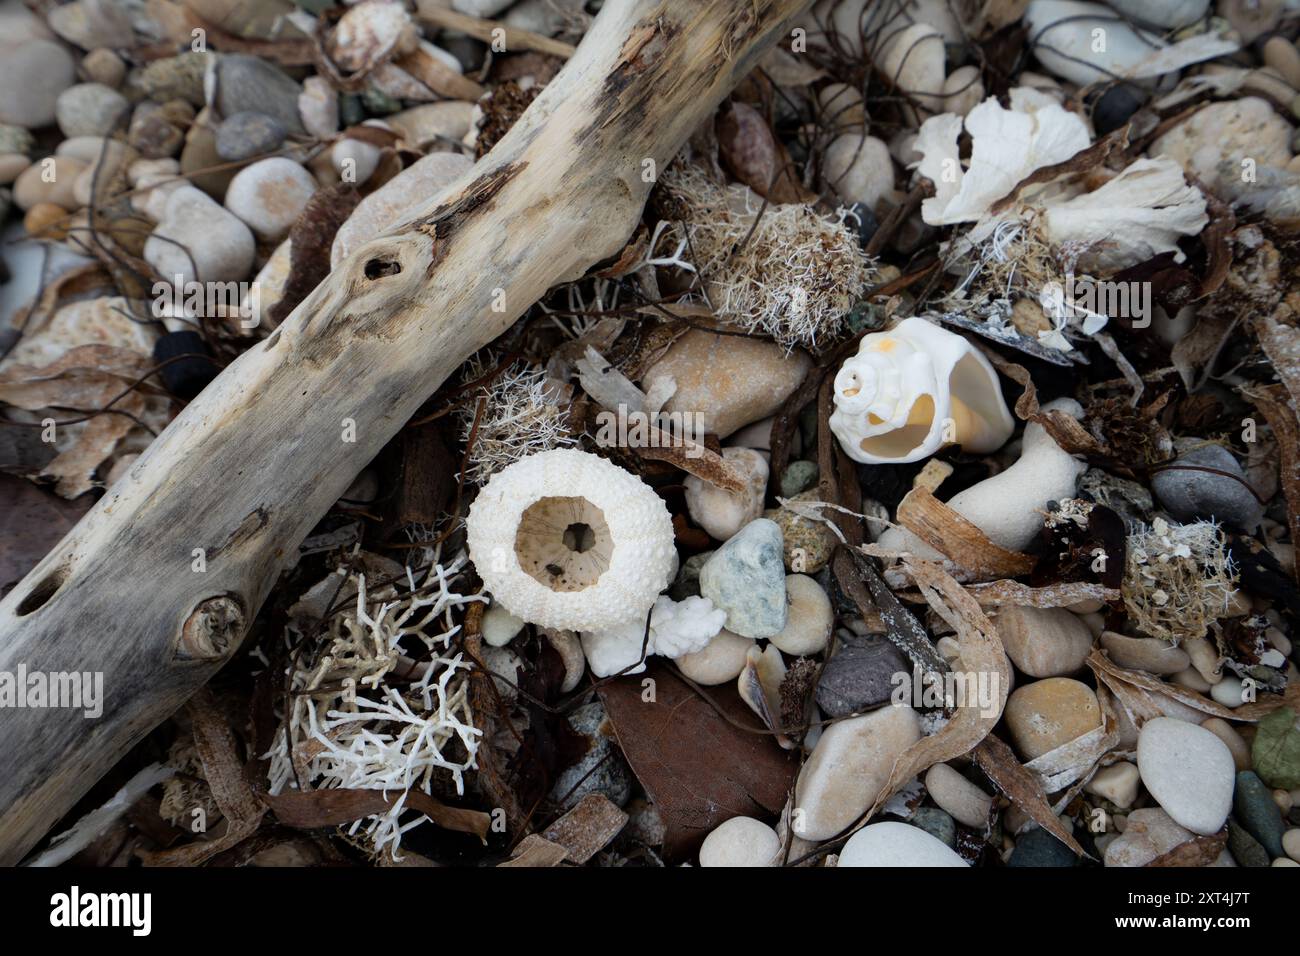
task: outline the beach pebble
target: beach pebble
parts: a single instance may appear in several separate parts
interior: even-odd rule
[[[43,39],[36,39],[23,42],[5,42],[15,39],[6,35],[0,42],[0,73],[5,79],[0,85],[0,122],[30,129],[46,126],[55,120],[56,104],[61,94],[76,82],[76,64],[66,48],[58,43]]]
[[[1226,675],[1211,688],[1210,695],[1213,700],[1231,709],[1235,709],[1245,704],[1244,685],[1242,681],[1234,676]]]
[[[675,658],[675,663],[686,677],[704,686],[714,686],[736,680],[745,666],[748,652],[755,642],[749,638],[742,637],[724,628],[710,640],[702,650]]]
[[[1228,831],[1227,849],[1238,865],[1242,867],[1262,868],[1269,866],[1270,855],[1259,842],[1243,827],[1234,819],[1230,817],[1227,822]]]
[[[1197,466],[1214,469],[1215,472],[1181,468],[1158,471],[1152,479],[1151,487],[1162,504],[1179,521],[1213,518],[1245,531],[1253,531],[1263,518],[1263,507],[1247,485],[1245,473],[1231,452],[1220,445],[1202,443],[1194,438],[1191,442],[1200,446],[1179,455],[1174,464],[1181,466]]]
[[[484,612],[481,624],[482,639],[485,643],[494,647],[503,647],[509,644],[523,627],[525,622],[500,605],[493,605]]]
[[[692,519],[712,537],[719,541],[726,541],[752,520],[762,515],[769,470],[766,458],[758,452],[748,448],[728,447],[722,450],[723,459],[741,476],[745,486],[740,492],[729,491],[694,475],[687,475],[684,482],[684,493],[688,511]]]
[[[921,737],[920,721],[915,711],[908,707],[887,706],[871,713],[833,723],[825,729],[800,772],[795,789],[793,827],[795,833],[804,839],[816,841],[834,837],[856,820],[874,801],[888,780],[895,758]]]
[[[490,19],[510,7],[515,0],[451,0],[451,8],[458,12],[485,19]]]
[[[1300,862],[1300,828],[1290,828],[1283,834],[1282,843],[1285,852],[1288,857],[1295,861]]]
[[[328,139],[338,132],[339,124],[339,114],[338,95],[334,88],[323,76],[313,76],[305,79],[298,97],[298,113],[303,126],[308,134],[319,139]]]
[[[829,717],[840,717],[888,702],[898,684],[897,675],[903,674],[910,682],[912,666],[893,643],[883,638],[860,638],[843,642],[826,663],[816,690],[817,705]]]
[[[816,92],[816,97],[819,114],[824,124],[838,133],[862,129],[866,123],[865,105],[860,92],[855,88],[845,83],[835,82],[826,85]]]
[[[966,863],[957,853],[921,828],[898,822],[887,821],[866,825],[846,842],[839,855],[838,867],[966,867]]]
[[[659,379],[672,377],[678,387],[663,407],[664,412],[694,413],[703,430],[725,438],[742,427],[772,415],[804,380],[811,365],[809,355],[798,348],[790,352],[772,342],[691,329],[674,342],[667,352],[650,367],[640,382],[646,391],[652,390]]]
[[[240,171],[231,182],[225,197],[225,207],[265,240],[277,242],[285,236],[316,189],[315,179],[301,166],[285,157],[273,157],[256,162]]]
[[[0,154],[30,154],[34,148],[35,140],[29,131],[17,126],[5,124],[0,124]]]
[[[944,112],[949,112],[964,116],[985,98],[985,90],[981,78],[981,72],[979,67],[972,64],[959,67],[947,76],[942,86],[943,98],[942,108]]]
[[[889,32],[877,64],[878,71],[901,92],[927,109],[936,112],[942,109],[945,74],[945,47],[943,35],[927,22],[915,22],[900,30]],[[913,108],[909,105],[903,109],[910,114]]]
[[[1114,662],[1122,667],[1162,675],[1175,674],[1190,668],[1190,657],[1185,651],[1154,638],[1135,638],[1104,630],[1100,637],[1100,643]]]
[[[1136,799],[1140,781],[1140,774],[1137,765],[1126,761],[1120,761],[1099,770],[1084,787],[1086,792],[1102,797],[1121,809],[1129,809]]]
[[[739,635],[751,638],[769,638],[782,632],[787,622],[786,589],[779,528],[770,520],[761,518],[752,521],[715,551],[700,571],[700,594],[728,613],[724,627]]]
[[[256,249],[255,239],[246,225],[203,192],[191,186],[182,185],[170,192],[157,227],[144,246],[143,256],[162,276],[182,275],[185,281],[238,281],[246,278],[252,267]]]
[[[1261,54],[1265,64],[1278,72],[1292,89],[1300,90],[1300,51],[1295,44],[1282,36],[1276,35],[1266,40],[1261,49]]]
[[[1103,136],[1125,125],[1145,102],[1145,96],[1131,84],[1117,83],[1108,87],[1097,99],[1093,105],[1092,112],[1093,126],[1098,137]]]
[[[834,622],[834,615],[830,600],[825,591],[817,581],[803,574],[792,574],[785,577],[786,597],[788,608],[786,626],[781,632],[771,637],[771,641],[780,650],[792,656],[805,656],[819,653],[829,641]]]
[[[181,172],[185,174],[190,183],[220,201],[237,172],[216,153],[216,128],[212,124],[211,113],[205,109],[198,114],[188,130],[179,160]]]
[[[32,164],[30,158],[20,153],[0,153],[0,185],[8,185],[14,182],[21,173]]]
[[[996,619],[996,626],[1006,652],[1019,670],[1032,677],[1051,677],[1067,675],[1078,671],[1091,651],[1093,639],[1090,629],[1075,614],[1063,608],[1043,608],[1008,606],[1002,609]]]
[[[45,158],[29,166],[18,175],[14,183],[13,202],[25,212],[38,203],[51,203],[70,211],[77,208],[74,189],[77,178],[89,167],[85,161],[69,156],[56,156]]]
[[[787,568],[793,572],[813,574],[821,570],[829,561],[838,540],[828,526],[823,522],[805,518],[785,506],[765,512],[765,516],[775,522],[781,531],[783,546],[783,560]],[[816,487],[793,496],[790,500],[791,504],[819,500],[819,492]]]
[[[1209,0],[1108,0],[1109,5],[1124,14],[1142,23],[1168,28],[1176,28],[1188,25],[1202,18],[1209,7]]]
[[[51,29],[68,42],[85,49],[97,47],[129,47],[135,42],[130,19],[126,11],[126,5],[114,0],[73,0],[71,2],[54,7],[48,12],[48,23]]]
[[[423,150],[433,147],[445,148],[448,143],[460,142],[473,127],[475,103],[460,101],[442,101],[413,107],[386,117],[385,122],[400,133],[408,143]]]
[[[1242,159],[1250,158],[1258,167],[1286,165],[1291,156],[1289,146],[1291,127],[1264,98],[1245,97],[1240,99],[1210,103],[1154,140],[1148,150],[1150,157],[1167,156],[1180,163],[1186,170],[1214,188],[1219,185],[1221,176],[1236,177],[1240,175]],[[1173,475],[1174,481],[1185,481],[1194,476],[1192,472],[1179,472]],[[1154,483],[1169,473],[1163,471],[1155,476]]]
[[[1052,677],[1029,684],[1014,691],[1008,698],[1004,711],[1004,718],[1016,749],[1027,759],[1034,759],[1101,726],[1101,711],[1094,691],[1082,682],[1067,678]]]
[[[1116,75],[1122,75],[1153,52],[1153,46],[1149,37],[1144,37],[1115,15],[1113,10],[1102,4],[1069,0],[1034,0],[1028,6],[1023,21],[1033,42],[1034,55],[1041,66],[1057,77],[1079,85],[1108,81]],[[1103,30],[1104,44],[1095,43],[1095,32]]]
[[[827,146],[823,158],[823,171],[826,182],[840,198],[849,203],[859,203],[874,213],[879,212],[879,202],[892,193],[894,186],[894,169],[888,146],[879,139],[859,133],[846,133],[837,137]]]
[[[243,112],[258,112],[275,118],[290,135],[305,133],[299,114],[299,97],[303,88],[272,62],[255,56],[229,53],[218,56],[205,82],[206,88],[214,92],[208,98],[222,118],[227,118]]]
[[[125,97],[115,89],[98,83],[84,83],[69,87],[59,95],[55,107],[57,123],[65,137],[88,136],[107,136],[120,126],[120,120],[130,107]]]
[[[804,460],[797,460],[789,463],[779,479],[781,497],[790,498],[812,487],[818,481],[819,473],[819,467],[816,462]]]
[[[245,111],[227,117],[217,129],[215,146],[217,154],[224,160],[233,162],[276,151],[285,140],[286,132],[282,124],[275,118],[259,112]]]
[[[965,826],[982,830],[987,826],[993,798],[946,763],[934,764],[926,773],[924,781],[927,791],[936,804]]]
[[[81,61],[81,71],[87,80],[117,89],[121,86],[126,74],[126,65],[120,56],[109,49],[101,47],[91,50]]]
[[[472,165],[472,161],[465,156],[449,153],[435,153],[420,159],[362,200],[336,234],[331,251],[331,265],[334,269],[353,251],[366,242],[392,229],[417,214]]]
[[[549,796],[566,810],[571,809],[590,793],[600,793],[621,807],[631,798],[633,775],[615,741],[614,730],[607,718],[603,705],[597,701],[578,708],[567,718],[573,730],[589,740],[589,749],[578,761],[559,774]]]
[[[951,815],[936,807],[923,807],[916,808],[908,822],[912,825],[918,827],[931,835],[950,848],[956,848],[956,823]]]
[[[1142,726],[1137,747],[1137,760],[1142,782],[1153,797],[1175,822],[1197,834],[1214,834],[1221,828],[1232,806],[1235,770],[1232,755],[1226,745],[1213,733],[1197,725],[1166,717],[1151,718]]]
[[[1141,867],[1194,837],[1193,833],[1176,823],[1164,810],[1157,808],[1144,808],[1128,813],[1125,831],[1107,846],[1104,853],[1104,866],[1109,867]]]
[[[1079,860],[1070,849],[1049,831],[1035,826],[1016,837],[1014,849],[1006,864],[1010,867],[1055,867],[1059,868],[1072,867],[1079,864]]]
[[[1216,0],[1216,14],[1228,21],[1229,26],[1239,35],[1243,44],[1250,44],[1260,36],[1273,30],[1277,27],[1284,12],[1289,5],[1281,0]]]
[[[704,867],[763,867],[772,865],[781,847],[781,841],[775,830],[763,822],[749,817],[737,816],[725,821],[713,829],[705,838],[699,850],[699,866]]]
[[[1282,840],[1286,827],[1281,813],[1270,790],[1254,772],[1245,771],[1237,773],[1233,802],[1233,816],[1265,849],[1272,859],[1284,855]]]
[[[345,137],[337,141],[331,149],[330,158],[334,169],[338,174],[342,182],[359,185],[367,182],[377,167],[382,154],[379,147],[359,139]]]
[[[185,136],[181,128],[171,121],[167,109],[157,104],[146,102],[139,105],[132,116],[128,131],[128,143],[143,157],[152,159],[167,158],[176,154],[183,145]]]

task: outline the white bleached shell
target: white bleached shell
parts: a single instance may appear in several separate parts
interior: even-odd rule
[[[651,612],[648,642],[645,633],[644,615],[611,628],[582,633],[582,645],[593,673],[598,677],[610,676],[639,661],[643,643],[646,656],[658,655],[674,659],[702,651],[721,630],[726,619],[726,611],[716,608],[708,598],[691,596],[678,603],[666,596],[660,596],[655,601]],[[645,666],[638,666],[632,673],[641,673]]]
[[[334,59],[345,71],[371,70],[387,60],[396,52],[413,48],[418,41],[418,34],[403,4],[397,0],[365,0],[352,8],[340,18],[331,40],[331,52]]]
[[[636,476],[594,455],[571,449],[559,449],[528,456],[494,475],[471,506],[466,524],[469,553],[487,588],[501,604],[522,619],[546,627],[584,631],[604,631],[637,619],[642,621],[671,576],[675,554],[671,516],[659,497]],[[576,533],[587,540],[567,541]]]
[[[844,362],[834,381],[834,412],[830,417],[830,426],[848,456],[861,463],[911,462],[929,456],[947,444],[959,444],[968,452],[983,454],[996,450],[1009,439],[1015,425],[1003,399],[996,374],[985,356],[962,337],[919,317],[910,317],[891,330],[863,336],[858,353]]]

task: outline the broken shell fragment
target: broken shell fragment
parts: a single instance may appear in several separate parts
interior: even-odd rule
[[[844,362],[834,381],[834,410],[829,425],[847,454],[856,461],[869,464],[911,462],[929,456],[948,444],[959,444],[968,452],[982,454],[995,451],[1009,439],[1015,424],[1002,396],[996,373],[984,355],[963,338],[918,316],[902,320],[893,330],[864,335],[857,354]]]
[[[786,667],[780,651],[770,643],[764,651],[753,645],[748,649],[745,666],[738,678],[738,690],[741,698],[762,720],[767,727],[777,734],[777,742],[785,749],[791,749],[796,745],[784,732],[781,719],[781,687],[786,675]]]
[[[501,605],[527,622],[558,629],[600,632],[634,620],[642,621],[671,576],[675,556],[671,516],[657,495],[636,476],[594,455],[571,449],[557,449],[526,457],[494,475],[471,506],[467,520],[467,537],[470,555],[487,588]]]

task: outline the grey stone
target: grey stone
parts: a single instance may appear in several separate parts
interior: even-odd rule
[[[703,566],[715,552],[710,550],[688,557],[682,562],[677,575],[669,590],[669,595],[676,601],[682,601],[689,597],[700,595],[700,572]]]
[[[214,54],[192,51],[149,63],[131,78],[130,82],[150,99],[159,102],[181,98],[196,108],[205,106],[204,77],[208,62]]]
[[[599,702],[593,702],[575,710],[568,718],[571,727],[590,741],[590,749],[581,759],[561,773],[554,784],[550,796],[566,810],[573,807],[590,793],[601,793],[620,807],[629,801],[632,790],[632,772],[615,743],[612,727],[608,724],[605,710]]]
[[[894,674],[910,674],[910,666],[900,651],[887,640],[875,638],[863,638],[843,645],[827,662],[816,690],[817,704],[828,717],[841,717],[888,701],[894,689]]]
[[[950,815],[941,809],[930,807],[918,807],[908,822],[925,831],[951,848],[956,849],[956,823]]]
[[[819,478],[819,468],[816,462],[804,460],[797,460],[790,463],[782,474],[780,480],[780,490],[783,497],[791,497],[813,486]]]
[[[725,628],[744,637],[767,638],[780,633],[786,625],[788,613],[786,594],[781,531],[775,522],[764,517],[751,522],[721,546],[705,564],[700,573],[700,594],[728,613]]]
[[[227,117],[218,129],[216,135],[216,151],[221,158],[232,162],[247,159],[274,151],[284,142],[286,131],[283,124],[273,117],[259,112],[245,111]]]
[[[1253,531],[1263,518],[1263,507],[1245,483],[1245,475],[1235,458],[1228,450],[1218,445],[1203,445],[1181,453],[1174,463],[1178,466],[1198,466],[1228,473],[1223,474],[1180,467],[1157,472],[1150,484],[1161,505],[1182,522],[1198,518],[1212,518],[1246,531]]]
[[[60,129],[66,137],[91,136],[108,136],[117,129],[123,116],[129,109],[129,104],[125,97],[114,89],[99,83],[83,83],[70,87],[59,95],[56,104],[56,117]]]
[[[1073,852],[1048,831],[1041,828],[1035,827],[1016,838],[1015,847],[1006,865],[1013,867],[1073,867],[1079,863]]]
[[[0,124],[0,154],[27,154],[32,150],[35,144],[34,138],[29,131],[21,127],[7,124]]]
[[[49,124],[55,118],[57,98],[76,81],[76,66],[72,57],[62,45],[46,39],[35,39],[0,47],[0,74],[4,79],[0,84],[0,122],[26,128],[38,128]]]
[[[301,92],[300,85],[276,66],[258,57],[239,54],[223,54],[217,62],[215,73],[215,105],[221,117],[228,118],[244,112],[257,112],[275,118],[289,134],[305,134],[298,108],[298,99]]]
[[[1236,821],[1230,818],[1228,824],[1227,849],[1240,867],[1270,867],[1268,852]]]
[[[1286,829],[1280,810],[1273,799],[1271,791],[1253,771],[1244,771],[1237,774],[1234,795],[1234,817],[1249,834],[1262,845],[1272,859],[1286,856],[1282,844],[1282,836]]]

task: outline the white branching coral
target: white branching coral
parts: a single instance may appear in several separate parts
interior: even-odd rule
[[[1178,525],[1157,517],[1150,528],[1128,536],[1125,571],[1121,591],[1126,608],[1134,625],[1143,633],[1151,637],[1175,641],[1185,638],[1203,636],[1214,621],[1226,611],[1235,586],[1236,575],[1221,528],[1211,520]]]
[[[636,476],[595,455],[571,449],[558,449],[529,456],[493,475],[471,506],[466,524],[470,554],[478,573],[495,599],[516,616],[544,627],[582,631],[607,629],[643,617],[668,582],[676,556],[671,516],[658,495]]]
[[[674,265],[684,255],[691,259],[694,270],[701,275],[716,315],[747,331],[766,333],[781,345],[814,347],[822,340],[835,335],[874,273],[873,265],[860,249],[855,232],[840,218],[821,217],[810,205],[796,203],[770,204],[764,209],[762,199],[743,185],[716,185],[697,166],[681,165],[670,168],[661,184],[686,208],[685,236],[677,224],[656,229],[649,261]]]
[[[568,410],[559,403],[548,382],[545,370],[519,362],[471,393],[460,414],[461,438],[469,446],[469,462],[466,479],[480,485],[494,473],[531,454],[575,444],[576,439],[569,433]],[[476,381],[489,373],[490,369],[483,361],[470,361],[463,378],[468,382]],[[480,415],[477,410],[481,401],[483,410]],[[479,420],[475,429],[476,414]]]
[[[292,625],[284,635],[290,647],[301,646],[288,669],[289,699],[282,727],[269,752],[269,792],[339,788],[377,790],[393,794],[389,811],[353,822],[349,833],[363,832],[376,852],[388,850],[396,860],[402,834],[429,819],[422,814],[402,823],[407,793],[412,787],[431,794],[436,777],[464,793],[464,773],[474,767],[481,734],[470,712],[467,675],[473,665],[450,647],[460,628],[454,617],[467,604],[483,600],[481,595],[460,593],[455,586],[467,566],[463,554],[445,566],[436,562],[420,581],[408,568],[406,590],[400,593],[391,583],[369,591],[364,573],[340,574],[339,585],[356,589],[355,604],[322,623],[323,635],[309,641]]]
[[[673,659],[702,650],[724,627],[727,611],[715,607],[710,599],[694,595],[678,603],[664,595],[656,600],[650,615],[649,639],[647,643],[644,620],[634,620],[607,630],[584,633],[580,639],[594,676],[603,677],[618,673],[640,661],[642,645],[646,645],[646,656],[658,655]],[[628,673],[638,673],[645,669],[642,663]]]

